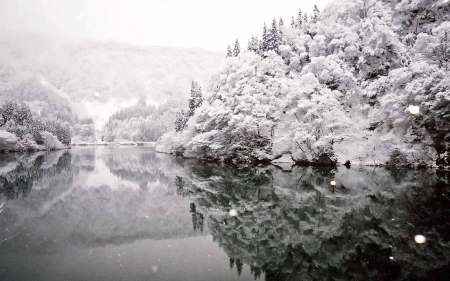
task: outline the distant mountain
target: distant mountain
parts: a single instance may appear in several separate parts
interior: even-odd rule
[[[190,81],[194,79],[205,85],[209,82],[209,78],[219,70],[225,59],[223,54],[200,49],[190,49],[163,47],[138,47],[116,42],[72,41],[61,39],[50,38],[40,35],[11,38],[0,40],[0,97],[6,89],[12,90],[20,82],[32,80],[44,88],[51,91],[71,104],[73,112],[84,117],[93,117],[96,122],[101,124],[106,121],[108,116],[118,109],[136,102],[139,98],[144,97],[149,103],[158,104],[167,100],[188,97]],[[9,95],[14,92],[9,91]]]

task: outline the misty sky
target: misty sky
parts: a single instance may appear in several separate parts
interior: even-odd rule
[[[297,15],[299,7],[310,14],[315,3],[321,10],[329,0],[306,1],[302,0],[281,0],[273,1],[251,0],[140,0],[0,0],[0,35],[7,36],[14,34],[29,34],[29,32],[39,32],[63,35],[70,38],[84,38],[106,40],[113,40],[138,45],[151,45],[185,47],[197,47],[224,52],[228,44],[233,45],[235,38],[239,39],[242,47],[246,47],[248,39],[253,35],[261,36],[262,28],[264,21],[269,26],[274,16],[278,19],[282,16],[286,25],[290,24],[292,15]]]

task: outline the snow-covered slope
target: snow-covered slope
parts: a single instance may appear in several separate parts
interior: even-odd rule
[[[75,113],[83,117],[93,117],[96,123],[106,122],[107,117],[119,108],[135,103],[139,98],[144,97],[149,103],[158,104],[169,99],[187,98],[192,78],[204,84],[209,83],[209,78],[216,72],[224,61],[224,54],[198,49],[191,49],[160,47],[138,47],[115,42],[73,41],[45,37],[40,35],[33,35],[28,37],[10,38],[0,41],[0,89],[10,88],[21,81],[32,78],[46,88],[58,94],[61,98],[69,100]]]

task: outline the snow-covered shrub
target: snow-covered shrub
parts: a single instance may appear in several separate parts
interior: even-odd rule
[[[56,149],[62,149],[66,147],[58,138],[51,133],[46,131],[42,132],[41,131],[41,135],[44,143],[43,142],[43,146],[47,149],[51,150]]]
[[[16,151],[20,149],[19,141],[20,139],[14,134],[6,131],[0,130],[0,151]]]

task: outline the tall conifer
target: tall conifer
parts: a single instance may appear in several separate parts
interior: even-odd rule
[[[234,56],[233,55],[230,45],[228,45],[227,52],[227,58],[230,57]]]
[[[262,39],[261,44],[261,48],[260,48],[262,52],[264,52],[268,50],[268,34],[267,30],[266,23],[264,23]]]
[[[316,23],[318,21],[319,13],[320,13],[318,8],[317,5],[314,5],[313,15],[311,19],[312,24],[313,23]]]
[[[236,38],[233,52],[233,56],[237,57],[239,55],[240,51],[240,46],[238,41]]]
[[[308,23],[308,17],[306,13],[304,13],[303,16],[303,23],[306,24]]]
[[[303,25],[303,23],[302,12],[300,8],[297,18],[297,20],[296,24],[297,28],[301,29]]]

